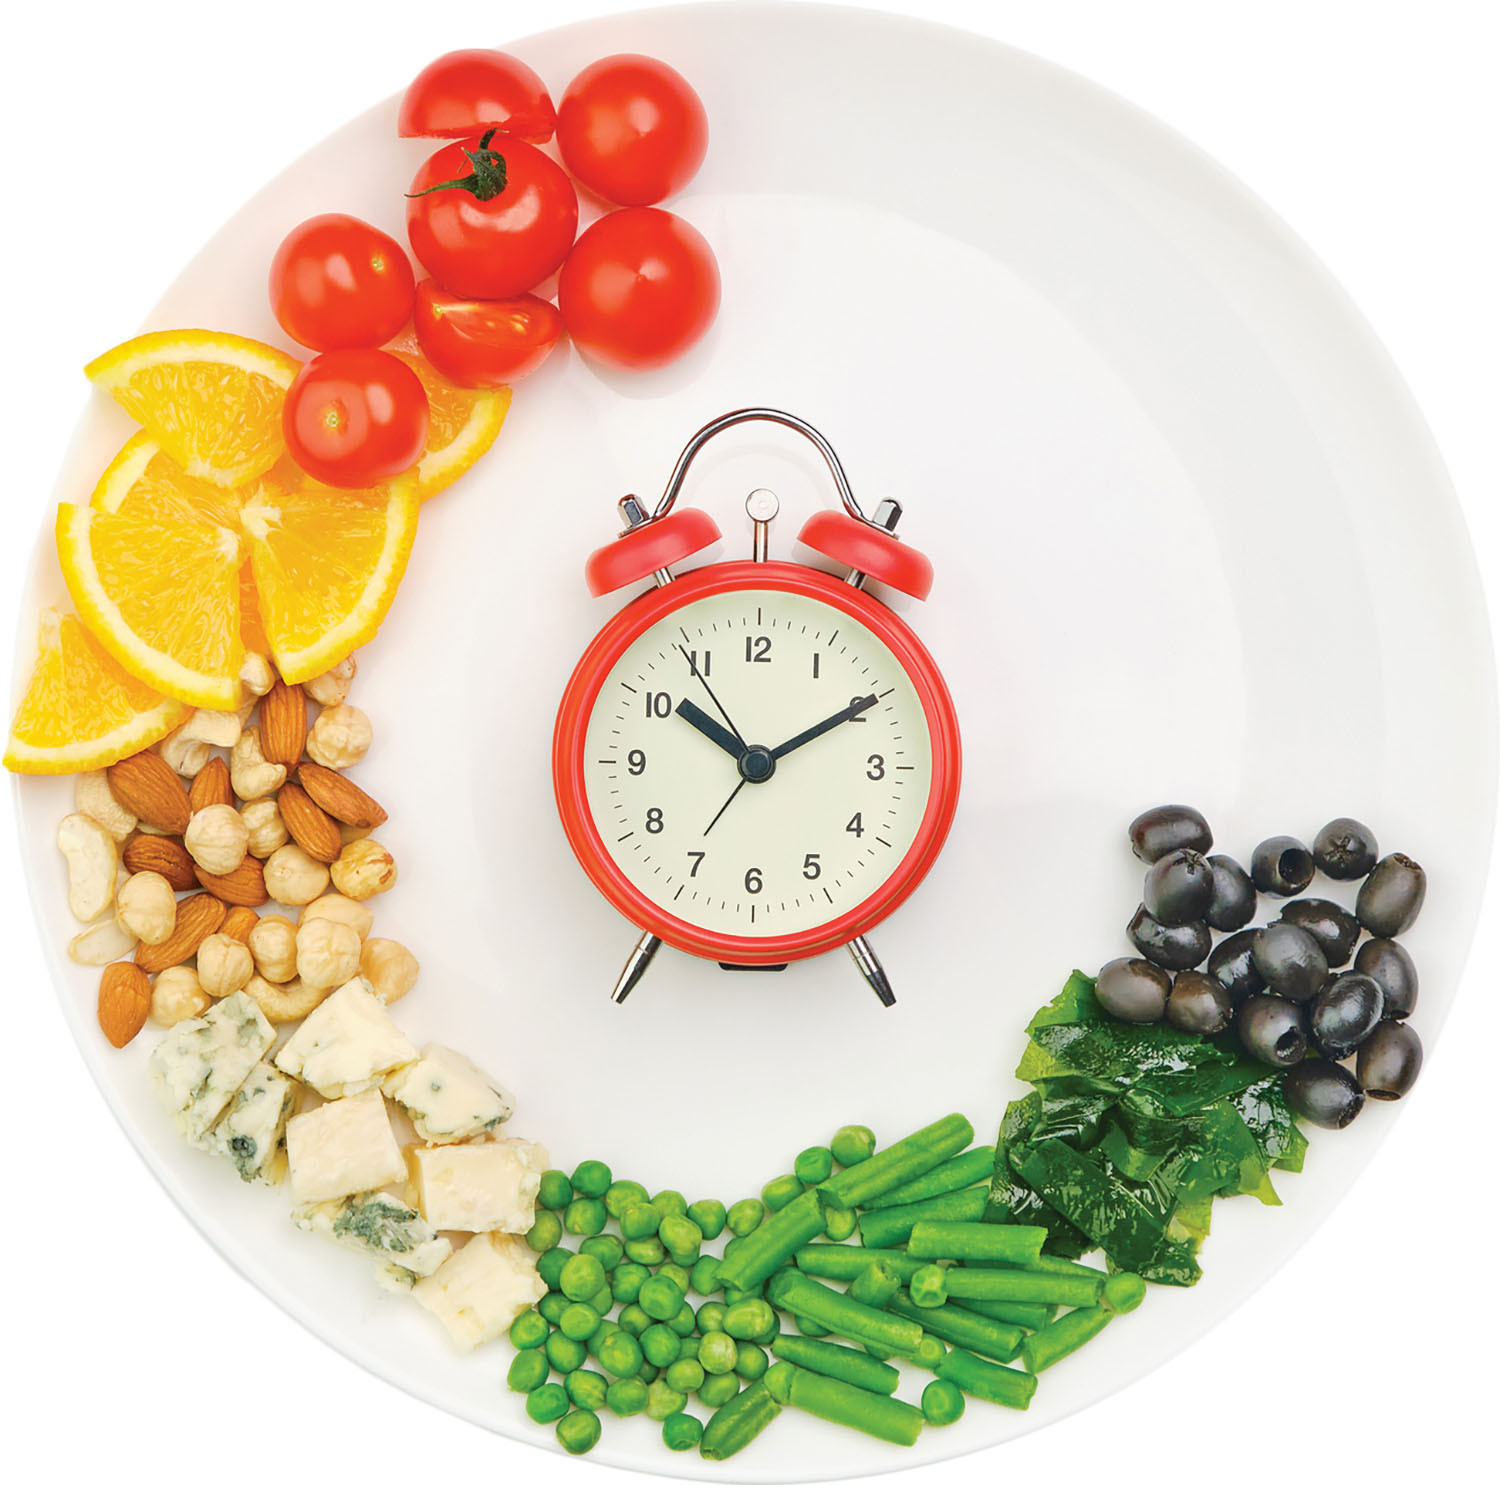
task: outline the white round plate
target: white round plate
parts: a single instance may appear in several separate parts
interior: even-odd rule
[[[1410,938],[1425,988],[1416,1023],[1430,1040],[1455,992],[1480,900],[1495,795],[1495,702],[1490,643],[1466,530],[1427,431],[1373,335],[1322,269],[1268,211],[1181,138],[1096,87],[1025,55],[956,31],[848,10],[728,4],[618,16],[516,45],[557,93],[583,63],[618,50],[666,58],[699,87],[713,123],[709,161],[675,207],[713,242],[724,274],[723,314],[706,342],[676,367],[647,377],[602,376],[565,349],[519,390],[498,447],[425,513],[409,572],[385,631],[361,654],[358,693],[378,736],[360,779],[388,805],[401,885],[376,903],[378,930],[413,946],[424,973],[397,1017],[412,1036],[461,1047],[517,1091],[516,1132],[546,1143],[561,1166],[598,1156],[622,1176],[728,1201],[751,1192],[844,1121],[867,1121],[886,1140],[957,1108],[988,1138],[1008,1098],[1028,1016],[1069,974],[1118,954],[1140,883],[1124,827],[1140,808],[1172,798],[1201,806],[1233,854],[1283,830],[1309,838],[1329,816],[1354,813],[1430,870],[1429,906]],[[900,999],[882,1011],[842,952],[774,975],[730,974],[666,950],[625,1008],[606,998],[636,931],[591,890],[563,841],[548,780],[553,711],[576,656],[622,600],[586,597],[581,564],[616,529],[615,500],[629,490],[654,499],[687,435],[718,412],[753,402],[794,410],[828,434],[862,499],[901,498],[907,535],[936,565],[931,601],[897,604],[946,670],[965,733],[966,785],[948,848],[918,894],[872,936]],[[72,795],[67,782],[21,781],[18,793],[39,918],[65,1014],[109,1103],[154,1173],[231,1263],[329,1343],[393,1383],[502,1434],[555,1447],[504,1388],[507,1345],[459,1356],[426,1313],[377,1289],[364,1263],[290,1227],[283,1194],[241,1186],[227,1167],[182,1145],[152,1100],[143,1074],[154,1031],[115,1053],[93,1024],[94,974],[73,967],[54,827]],[[1027,1414],[980,1405],[906,1452],[791,1413],[727,1467],[664,1451],[655,1424],[609,1420],[593,1458],[670,1475],[772,1481],[865,1475],[993,1445],[1084,1406],[1192,1343],[1304,1242],[1368,1160],[1399,1110],[1374,1106],[1344,1135],[1316,1135],[1304,1174],[1279,1178],[1284,1208],[1222,1202],[1195,1290],[1164,1290],[1043,1381]],[[391,99],[325,141],[264,190],[193,259],[152,317],[152,327],[205,324],[282,342],[264,299],[266,264],[284,231],[313,212],[348,209],[400,233],[403,189],[429,144],[396,140]],[[699,458],[685,496],[715,514],[733,556],[750,552],[744,496],[764,484],[782,498],[771,553],[788,558],[805,516],[834,497],[815,453],[782,431],[754,426],[726,435]],[[130,427],[96,398],[62,472],[58,499],[82,500]],[[19,643],[29,664],[33,609],[59,596],[47,509]]]

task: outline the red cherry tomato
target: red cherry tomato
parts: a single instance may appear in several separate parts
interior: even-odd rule
[[[581,235],[563,267],[559,282],[559,304],[567,331],[582,350],[615,367],[635,369],[658,367],[676,359],[698,341],[714,321],[720,301],[720,275],[714,254],[702,235],[682,219],[662,209],[643,207],[618,210],[599,219]]]
[[[429,412],[426,393],[415,373],[395,356],[380,350],[335,350],[313,357],[297,375],[287,393],[283,410],[283,433],[294,462],[320,482],[343,488],[361,488],[393,477],[410,468],[422,455],[428,434]]]
[[[450,294],[429,278],[418,285],[414,324],[419,347],[430,363],[449,381],[463,387],[495,387],[515,384],[535,370],[548,355],[562,332],[562,315],[552,303],[530,294],[502,300],[472,300]]]
[[[415,288],[413,271],[403,248],[392,237],[354,216],[334,213],[312,217],[292,230],[279,246],[270,268],[269,287],[271,306],[281,327],[293,340],[316,350],[378,346],[396,334],[411,316]]]
[[[540,77],[521,60],[498,50],[468,49],[447,53],[425,67],[409,86],[403,98],[398,120],[400,137],[431,136],[461,138],[478,134],[493,126],[504,135],[540,144],[551,138],[557,123],[553,103]]]
[[[534,146],[518,140],[492,140],[493,130],[439,150],[422,165],[412,183],[407,206],[408,235],[415,256],[443,287],[458,295],[480,299],[505,299],[524,293],[557,270],[576,236],[578,207],[575,189],[561,167]]]
[[[695,175],[705,156],[708,139],[707,115],[697,94],[676,70],[652,58],[632,53],[601,58],[578,74],[565,92],[557,114],[557,142],[567,167],[584,186],[612,203],[637,206],[652,204],[681,189]]]

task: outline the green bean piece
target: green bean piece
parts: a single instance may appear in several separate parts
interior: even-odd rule
[[[956,1299],[950,1294],[950,1302],[964,1309],[998,1320],[1027,1329],[1038,1329],[1050,1322],[1056,1313],[1055,1306],[970,1298]]]
[[[643,1359],[643,1352],[639,1341],[621,1328],[609,1334],[599,1345],[596,1358],[606,1371],[617,1378],[623,1379],[635,1376],[639,1372]]]
[[[732,1288],[726,1287],[723,1291],[725,1304],[729,1306],[747,1299],[764,1297],[764,1282],[749,1288]]]
[[[698,1331],[705,1336],[723,1330],[723,1319],[728,1307],[718,1300],[709,1300],[699,1307],[696,1313],[696,1323]]]
[[[1071,1260],[1055,1255],[1043,1253],[1025,1266],[1034,1270],[1055,1273],[1071,1273],[1091,1278],[1102,1277],[1103,1271],[1095,1266]]]
[[[662,1441],[669,1450],[680,1452],[695,1448],[699,1445],[704,1427],[697,1418],[684,1412],[670,1415],[662,1421]]]
[[[547,1381],[550,1370],[548,1359],[541,1349],[528,1349],[517,1352],[507,1372],[507,1385],[511,1391],[529,1393]]]
[[[606,1285],[605,1271],[598,1259],[581,1251],[570,1257],[564,1265],[559,1276],[559,1288],[570,1300],[581,1301],[587,1299]]]
[[[1074,1309],[1026,1338],[1021,1347],[1021,1359],[1028,1372],[1039,1373],[1075,1351],[1099,1334],[1113,1317],[1113,1312],[1100,1306]]]
[[[902,1277],[893,1264],[880,1258],[863,1268],[849,1285],[847,1293],[857,1301],[877,1309],[884,1308],[889,1300],[902,1286]]]
[[[613,1181],[613,1174],[608,1164],[595,1160],[585,1160],[576,1167],[571,1176],[571,1182],[575,1195],[597,1199],[603,1198]]]
[[[568,1205],[574,1195],[571,1183],[565,1173],[560,1170],[552,1169],[543,1173],[540,1179],[537,1197],[538,1204],[548,1211],[560,1211]]]
[[[536,1266],[538,1274],[551,1290],[559,1289],[562,1269],[569,1259],[576,1255],[574,1250],[561,1246],[552,1248],[539,1255]]]
[[[534,1307],[521,1312],[511,1324],[508,1335],[511,1344],[518,1350],[534,1349],[543,1345],[550,1328],[548,1321]]]
[[[578,1455],[587,1453],[597,1444],[602,1433],[602,1425],[596,1413],[581,1409],[568,1413],[556,1423],[556,1437],[564,1449],[571,1454]]]
[[[637,1201],[628,1204],[619,1219],[622,1233],[626,1241],[653,1237],[657,1234],[662,1215],[652,1202]]]
[[[915,1443],[924,1422],[922,1411],[904,1402],[859,1388],[839,1379],[795,1367],[790,1378],[788,1400],[792,1405],[826,1420],[839,1423],[892,1443],[909,1446]]]
[[[933,1309],[943,1305],[947,1297],[945,1269],[936,1264],[927,1264],[911,1277],[908,1287],[911,1300],[917,1306],[924,1309]]]
[[[687,1208],[686,1200],[679,1191],[669,1189],[658,1193],[652,1197],[652,1203],[663,1216],[670,1215],[685,1216]]]
[[[576,1301],[571,1303],[563,1310],[558,1323],[558,1328],[564,1336],[573,1341],[586,1342],[596,1331],[600,1323],[600,1314],[586,1302]]]
[[[621,1329],[638,1339],[652,1326],[653,1321],[637,1303],[630,1303],[623,1307],[619,1316],[619,1322]]]
[[[717,1375],[733,1371],[737,1362],[737,1341],[720,1329],[703,1336],[698,1349],[698,1360],[707,1374]]]
[[[723,1317],[723,1330],[734,1339],[753,1339],[764,1333],[769,1325],[775,1324],[775,1313],[770,1304],[758,1297],[737,1302],[728,1307]]]
[[[924,1219],[914,1225],[908,1237],[907,1251],[910,1256],[931,1259],[950,1259],[968,1262],[993,1262],[1039,1270],[1042,1244],[1049,1230],[1043,1227],[991,1223]]]
[[[778,1361],[771,1365],[765,1375],[764,1380],[767,1389],[778,1403],[785,1405],[790,1399],[791,1379],[796,1369],[792,1364]]]
[[[773,1213],[778,1212],[803,1193],[804,1185],[794,1174],[788,1173],[775,1177],[766,1183],[761,1190],[761,1199],[767,1211]]]
[[[1103,1289],[1102,1302],[1106,1308],[1117,1314],[1132,1311],[1142,1303],[1146,1295],[1146,1283],[1138,1275],[1121,1271],[1107,1278]]]
[[[713,1295],[721,1289],[720,1275],[721,1259],[706,1255],[699,1258],[690,1271],[690,1287],[693,1292],[703,1296]]]
[[[550,1334],[544,1345],[545,1354],[553,1369],[564,1374],[577,1369],[583,1362],[587,1353],[583,1343],[566,1335],[559,1329]]]
[[[726,1218],[727,1228],[737,1237],[743,1237],[754,1231],[761,1223],[765,1215],[764,1203],[755,1198],[746,1198],[733,1203],[728,1210]]]
[[[923,1340],[919,1345],[914,1361],[925,1369],[935,1371],[939,1363],[947,1353],[947,1348],[936,1336],[924,1334]]]
[[[627,1261],[619,1264],[611,1276],[611,1292],[614,1299],[622,1305],[634,1303],[639,1295],[640,1289],[651,1272],[644,1265]]]
[[[556,1383],[545,1383],[530,1392],[525,1403],[527,1415],[537,1423],[551,1423],[562,1417],[569,1409],[570,1401],[564,1387]]]
[[[686,1394],[694,1393],[704,1380],[706,1375],[700,1361],[694,1358],[680,1358],[666,1369],[664,1376],[667,1385],[676,1391]]]
[[[1008,1362],[1016,1356],[1025,1336],[1020,1328],[948,1304],[936,1309],[922,1309],[904,1295],[897,1295],[890,1302],[890,1312],[919,1324],[929,1334],[998,1362]]]
[[[687,1216],[668,1215],[662,1218],[657,1234],[672,1257],[677,1263],[690,1266],[699,1259],[703,1235],[701,1231]]]
[[[673,1413],[682,1411],[686,1403],[686,1398],[683,1393],[673,1388],[661,1377],[649,1384],[646,1415],[656,1421],[662,1421]]]
[[[973,1140],[973,1127],[963,1115],[952,1114],[925,1127],[855,1165],[846,1168],[822,1183],[818,1189],[825,1203],[837,1208],[863,1207],[879,1197],[919,1177],[964,1149]]]
[[[781,1408],[762,1379],[739,1392],[719,1406],[706,1425],[700,1444],[700,1453],[706,1460],[721,1460],[730,1458],[748,1445],[780,1414]]]
[[[704,1240],[711,1241],[720,1236],[726,1226],[727,1212],[723,1203],[715,1199],[704,1199],[689,1203],[686,1216],[697,1225],[701,1232]]]
[[[813,1277],[847,1282],[855,1279],[867,1268],[876,1263],[883,1263],[893,1267],[903,1282],[924,1265],[922,1260],[910,1258],[903,1252],[875,1250],[861,1246],[814,1242],[803,1247],[794,1255],[797,1268]]]
[[[922,1413],[927,1422],[935,1426],[945,1426],[960,1420],[965,1410],[965,1399],[961,1390],[953,1382],[936,1377],[924,1387],[921,1400]]]
[[[1045,1273],[1028,1270],[952,1268],[947,1273],[948,1294],[958,1298],[996,1299],[1087,1308],[1097,1305],[1102,1292],[1105,1275],[1100,1272],[1091,1279],[1078,1274]]]
[[[614,1180],[604,1194],[603,1199],[608,1215],[616,1221],[620,1221],[626,1208],[633,1203],[645,1203],[649,1200],[646,1188],[638,1182],[627,1180]]]
[[[654,1269],[666,1260],[666,1251],[658,1237],[654,1236],[625,1241],[625,1253],[628,1260]]]
[[[555,1326],[559,1323],[562,1313],[573,1303],[558,1291],[549,1291],[537,1304],[537,1311],[550,1326]]]
[[[793,1173],[804,1186],[813,1186],[828,1178],[832,1174],[833,1159],[831,1151],[827,1146],[815,1146],[802,1150],[794,1160]]]
[[[634,1416],[644,1411],[648,1400],[648,1386],[637,1377],[629,1377],[612,1382],[606,1391],[606,1404],[613,1413],[620,1417]]]
[[[1029,1372],[983,1360],[965,1350],[956,1348],[947,1354],[936,1368],[939,1379],[951,1382],[969,1394],[998,1405],[1024,1410],[1028,1408],[1037,1386],[1036,1377]]]
[[[657,1323],[650,1326],[638,1339],[645,1360],[658,1367],[665,1367],[677,1360],[681,1352],[681,1338],[664,1324]]]
[[[607,1275],[612,1274],[623,1260],[623,1243],[619,1237],[607,1233],[586,1238],[579,1244],[579,1253],[596,1259]]]
[[[750,1288],[766,1279],[788,1258],[823,1230],[822,1206],[816,1191],[808,1191],[799,1196],[742,1239],[742,1245],[724,1257],[719,1276],[726,1287]]]
[[[609,1381],[600,1373],[585,1369],[580,1369],[569,1374],[564,1381],[565,1389],[576,1407],[594,1412],[605,1406]]]
[[[772,1302],[800,1319],[806,1318],[848,1339],[869,1342],[903,1356],[914,1354],[922,1336],[922,1327],[913,1321],[863,1304],[791,1268],[777,1273],[767,1288]]]
[[[701,1403],[708,1408],[718,1408],[735,1396],[740,1389],[740,1378],[734,1371],[721,1374],[709,1374],[697,1394]]]
[[[843,1243],[853,1236],[857,1228],[858,1213],[853,1210],[841,1210],[829,1208],[824,1211],[824,1233],[830,1242]]]
[[[527,1245],[534,1251],[540,1254],[554,1248],[560,1243],[563,1233],[563,1225],[560,1219],[552,1212],[544,1210],[537,1213],[532,1226],[526,1234]]]
[[[865,1125],[845,1125],[836,1131],[830,1142],[830,1152],[833,1160],[843,1167],[852,1167],[870,1158],[876,1150],[876,1139],[872,1130]]]
[[[899,1374],[896,1369],[862,1352],[849,1347],[799,1336],[780,1335],[772,1344],[772,1354],[778,1358],[822,1375],[830,1376],[872,1392],[888,1395],[893,1394],[899,1382]]]
[[[601,1233],[607,1222],[607,1214],[601,1201],[590,1198],[576,1197],[563,1211],[563,1224],[566,1231],[573,1234],[591,1236]]]
[[[968,1187],[977,1183],[989,1184],[993,1174],[995,1146],[977,1146],[936,1166],[923,1175],[867,1203],[868,1207],[874,1209],[909,1204]]]
[[[916,1225],[924,1221],[980,1222],[988,1203],[988,1188],[978,1186],[902,1206],[862,1211],[859,1215],[858,1224],[862,1242],[866,1247],[887,1248],[905,1243]]]

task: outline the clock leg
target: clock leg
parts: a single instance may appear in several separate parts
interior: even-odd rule
[[[633,948],[611,994],[611,999],[615,1004],[623,1003],[647,970],[661,944],[662,940],[648,931],[643,933]]]
[[[861,974],[884,1006],[890,1007],[895,1004],[895,996],[883,967],[865,936],[860,936],[850,941],[847,947]]]

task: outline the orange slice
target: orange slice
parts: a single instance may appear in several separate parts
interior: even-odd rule
[[[57,552],[63,575],[82,620],[94,637],[131,675],[162,692],[195,706],[230,711],[239,704],[239,671],[243,656],[239,599],[242,544],[237,533],[202,520],[156,521],[81,506],[61,505],[56,520]]]
[[[392,351],[417,374],[429,397],[429,431],[426,449],[417,466],[420,496],[424,501],[449,486],[463,474],[495,443],[509,409],[512,395],[510,388],[470,389],[457,387],[443,379],[423,357],[402,349]]]
[[[274,478],[263,479],[246,501],[240,518],[250,545],[260,615],[278,671],[287,683],[297,683],[325,672],[374,635],[389,609],[409,558],[420,504],[417,479],[411,472],[388,485],[365,491],[334,490],[311,483],[293,487]]]
[[[285,393],[301,363],[276,348],[241,336],[200,330],[146,333],[111,349],[84,368],[91,380],[106,390],[152,436],[186,474],[229,488],[246,482],[267,471],[283,451],[281,412]]]
[[[8,770],[36,774],[63,774],[101,768],[137,752],[164,737],[186,719],[189,710],[182,702],[164,697],[130,675],[96,642],[76,616],[49,609],[42,616],[37,658],[16,715],[3,761]]]

